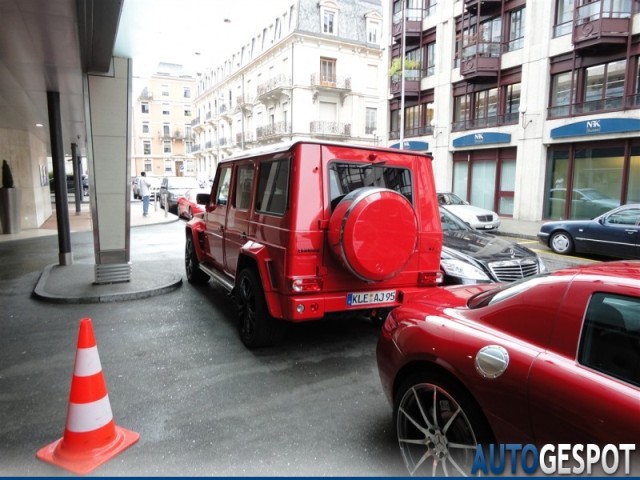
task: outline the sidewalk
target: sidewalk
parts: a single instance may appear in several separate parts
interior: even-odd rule
[[[166,293],[181,286],[182,282],[182,274],[166,271],[165,266],[162,262],[142,261],[130,263],[130,281],[107,284],[94,284],[96,264],[84,262],[74,262],[70,265],[53,264],[45,267],[33,291],[34,296],[44,301],[52,303],[103,303],[145,298]],[[142,215],[142,201],[132,201],[130,212],[130,224],[132,228],[142,226],[165,224],[178,221],[178,217],[151,203],[147,218]],[[38,237],[57,235],[57,220],[55,210],[39,229],[24,230],[18,234],[10,234],[0,235],[0,242],[23,240]],[[77,214],[75,204],[70,202],[69,211],[70,232],[74,233],[91,232],[92,226],[90,204],[86,202],[81,203],[81,211]]]
[[[167,223],[177,221],[178,217],[160,208],[160,204],[151,202],[149,208],[149,215],[143,218],[142,211],[142,202],[137,200],[131,200],[130,217],[130,226],[135,227],[147,225]],[[39,229],[23,229],[19,234],[0,234],[0,242],[18,240],[51,235],[57,235],[57,218],[54,204],[52,214],[43,224]],[[69,216],[70,230],[72,233],[92,230],[92,222],[89,202],[85,201],[81,203],[81,209],[80,214],[76,212],[75,204],[72,196],[69,201]]]

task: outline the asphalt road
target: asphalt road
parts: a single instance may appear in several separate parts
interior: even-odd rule
[[[224,291],[212,285],[196,288],[187,283],[163,296],[118,303],[79,305],[46,304],[30,296],[43,268],[57,261],[57,238],[53,236],[0,244],[0,299],[0,476],[56,476],[68,473],[35,459],[35,451],[63,435],[80,318],[91,317],[116,424],[140,433],[139,442],[95,471],[95,475],[120,476],[174,475],[187,476],[402,476],[406,474],[392,429],[391,410],[380,387],[374,354],[379,328],[366,320],[344,320],[292,326],[285,341],[276,347],[249,352],[237,338],[233,308]],[[132,229],[132,261],[160,261],[175,272],[183,272],[183,222]],[[91,232],[71,235],[75,261],[93,261],[93,243]],[[545,252],[545,260],[550,268],[578,261]]]

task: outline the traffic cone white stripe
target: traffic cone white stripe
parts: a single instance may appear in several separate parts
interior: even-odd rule
[[[101,372],[102,369],[97,348],[97,345],[89,348],[78,348],[76,354],[74,371],[74,375],[81,377],[91,376]]]
[[[67,430],[78,433],[94,431],[106,425],[113,420],[113,416],[108,396],[108,394],[101,399],[94,402],[83,404],[69,402],[66,426]]]

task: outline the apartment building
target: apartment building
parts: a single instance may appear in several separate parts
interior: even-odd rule
[[[195,117],[192,123],[195,139],[193,148],[198,172],[212,175],[220,159],[246,150],[286,141],[311,138],[367,144],[375,144],[384,142],[386,100],[379,92],[386,92],[386,63],[383,59],[383,10],[381,0],[296,0],[284,11],[279,13],[258,32],[232,52],[224,62],[203,72],[197,79],[197,95],[195,99]]]
[[[389,143],[434,153],[436,180],[440,190],[451,190],[476,205],[498,211],[502,216],[531,220],[592,217],[617,205],[640,201],[640,0],[455,0],[393,0],[389,6],[391,74],[389,81]],[[404,58],[405,69],[397,68]]]
[[[195,117],[193,102],[196,82],[193,76],[185,74],[181,65],[160,62],[157,72],[147,80],[135,100],[133,110],[131,175],[135,176],[144,171],[153,176],[195,176],[196,166],[191,152],[192,136],[191,120]]]

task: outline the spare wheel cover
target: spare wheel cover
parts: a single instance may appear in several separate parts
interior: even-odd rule
[[[418,223],[413,207],[406,197],[400,193],[389,189],[377,187],[364,187],[348,194],[338,205],[331,216],[329,224],[329,240],[332,250],[348,271],[360,279],[367,281],[382,281],[392,278],[402,270],[416,250],[418,231]]]

